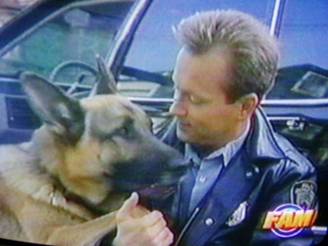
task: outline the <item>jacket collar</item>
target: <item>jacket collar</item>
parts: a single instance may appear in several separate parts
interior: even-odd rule
[[[278,137],[275,134],[271,124],[266,117],[265,113],[264,113],[262,108],[259,107],[255,112],[252,118],[251,123],[251,129],[249,134],[246,140],[246,150],[249,156],[249,158],[255,162],[261,161],[267,159],[281,159],[285,157],[285,155],[276,138]]]
[[[246,146],[246,150],[248,154],[250,159],[256,162],[268,159],[280,159],[285,157],[284,153],[278,143],[274,132],[270,123],[266,117],[261,106],[255,112],[251,120],[251,128],[245,142]],[[174,119],[163,136],[162,139],[163,142],[173,147],[182,153],[184,153],[185,149],[185,144],[177,138],[176,131],[176,119]]]

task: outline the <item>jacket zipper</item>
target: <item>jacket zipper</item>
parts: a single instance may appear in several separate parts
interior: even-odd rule
[[[181,232],[174,245],[172,246],[178,246],[182,238],[187,230],[188,229],[195,218],[199,211],[200,210],[198,206],[193,212],[189,219],[183,228]]]

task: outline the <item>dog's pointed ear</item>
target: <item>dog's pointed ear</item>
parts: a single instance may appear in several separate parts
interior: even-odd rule
[[[113,94],[117,93],[117,91],[116,82],[113,73],[108,69],[107,68],[104,59],[99,55],[98,54],[96,58],[97,60],[98,76],[97,80],[97,84],[95,90],[94,94]]]
[[[81,136],[84,130],[84,111],[77,100],[69,97],[57,87],[49,82],[44,78],[33,73],[25,72],[20,77],[22,82],[22,86],[28,97],[28,100],[34,112],[39,116],[43,123],[50,127],[56,134],[65,137],[65,139],[71,143],[75,143]]]

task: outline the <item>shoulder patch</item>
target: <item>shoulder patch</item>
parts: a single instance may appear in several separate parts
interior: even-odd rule
[[[291,202],[300,206],[305,209],[308,208],[313,208],[315,204],[316,200],[317,184],[316,186],[315,182],[309,180],[305,180],[305,181],[296,182],[292,187],[290,197],[291,195]]]

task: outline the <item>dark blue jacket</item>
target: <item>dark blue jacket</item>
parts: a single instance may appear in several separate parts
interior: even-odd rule
[[[313,238],[306,235],[306,230],[294,237],[285,239],[278,236],[270,230],[262,229],[267,212],[275,210],[278,206],[289,203],[296,204],[304,208],[317,208],[316,190],[316,176],[314,166],[283,137],[274,132],[262,110],[258,109],[251,121],[251,129],[241,149],[224,169],[209,191],[200,202],[192,214],[187,215],[191,188],[194,182],[188,172],[180,184],[176,195],[172,213],[175,223],[177,245],[195,246],[214,245],[313,245]],[[164,142],[184,152],[184,144],[177,139],[174,123],[163,136]]]

